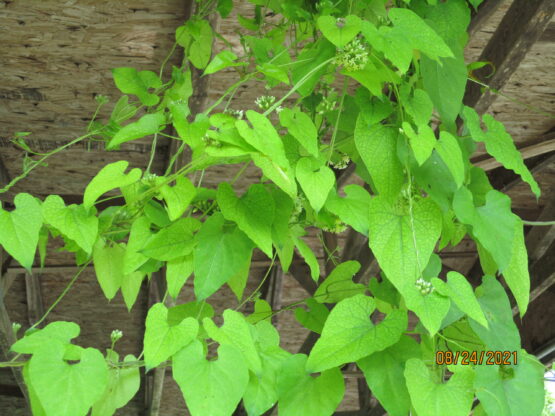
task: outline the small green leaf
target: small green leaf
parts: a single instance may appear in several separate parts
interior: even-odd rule
[[[45,222],[55,228],[68,238],[76,242],[87,254],[91,253],[98,234],[98,218],[94,215],[90,215],[82,205],[71,205],[66,207],[62,198],[57,195],[49,195],[45,200],[42,206],[42,211]]]
[[[196,189],[189,179],[186,177],[181,176],[176,179],[176,184],[172,187],[166,185],[161,188],[160,192],[166,203],[168,214],[170,221],[174,221],[180,217],[185,211],[196,194]]]
[[[285,360],[278,375],[278,410],[280,416],[314,415],[323,416],[331,416],[343,398],[345,387],[342,373],[337,367],[324,371],[318,377],[312,377],[305,369],[307,358],[305,354],[295,354]]]
[[[44,344],[42,348],[34,353],[29,364],[29,379],[46,415],[67,416],[85,416],[91,407],[102,395],[107,385],[108,377],[108,369],[103,356],[97,349],[89,348],[82,350],[79,363],[70,364],[64,361],[65,345],[59,342],[50,342]]]
[[[90,209],[99,197],[108,191],[117,188],[121,188],[131,184],[137,181],[141,178],[141,170],[137,168],[132,169],[128,174],[124,173],[128,166],[129,162],[124,160],[105,165],[91,181],[90,181],[85,190],[83,198],[83,204],[86,209]]]
[[[507,267],[503,272],[503,276],[515,298],[520,312],[521,317],[525,314],[528,305],[530,293],[530,278],[528,266],[528,257],[525,243],[523,225],[521,221],[519,221],[516,228],[512,244],[511,259]]]
[[[283,168],[287,168],[289,163],[286,157],[282,141],[269,119],[263,115],[253,110],[248,110],[246,113],[247,118],[253,127],[251,129],[244,120],[239,120],[235,123],[237,129],[246,142],[265,155],[269,157],[279,166]]]
[[[216,341],[221,345],[231,345],[243,354],[246,363],[249,369],[260,377],[262,369],[262,364],[255,345],[251,332],[252,325],[247,322],[244,316],[240,313],[231,309],[227,309],[223,312],[224,324],[219,328],[215,325],[211,319],[203,319],[203,327],[207,332],[209,337]]]
[[[192,254],[185,256],[176,258],[167,262],[166,267],[166,277],[168,292],[174,299],[176,299],[187,280],[191,275],[194,269],[193,255]]]
[[[465,172],[463,155],[457,139],[447,131],[441,131],[439,141],[436,142],[435,149],[443,160],[451,173],[458,188],[463,184],[465,176]]]
[[[468,416],[471,410],[473,398],[473,386],[474,372],[470,369],[466,369],[456,373],[445,383],[436,383],[426,364],[421,359],[415,358],[411,358],[406,363],[405,373],[406,382],[413,406],[420,416]]]
[[[183,218],[178,220],[166,228],[164,228],[150,238],[147,243],[141,251],[141,253],[151,258],[163,261],[167,261],[190,254],[194,247],[194,240],[193,235],[200,227],[200,222],[193,218]]]
[[[302,307],[296,308],[294,313],[297,321],[306,328],[316,333],[321,334],[326,320],[330,313],[328,308],[324,305],[320,303],[313,298],[308,298],[305,302],[309,309],[308,311]]]
[[[135,220],[131,226],[130,232],[124,258],[123,274],[129,274],[133,272],[143,265],[149,258],[140,252],[152,236],[150,229],[151,222],[146,216],[141,216]]]
[[[355,15],[349,15],[344,18],[336,18],[332,16],[320,16],[317,21],[318,27],[326,38],[336,46],[340,48],[344,46],[356,36],[360,31],[361,21],[359,17]]]
[[[31,269],[33,262],[39,239],[39,234],[43,221],[40,203],[32,196],[26,193],[20,193],[15,196],[14,201],[15,209],[10,212],[3,210],[0,206],[0,243],[6,251],[24,267],[29,270]]]
[[[427,92],[421,89],[415,89],[412,97],[405,97],[406,102],[402,102],[407,112],[413,119],[415,124],[420,127],[420,126],[428,124],[432,115],[433,108],[433,104]]]
[[[196,338],[199,328],[198,321],[194,318],[188,317],[177,323],[170,324],[168,317],[168,309],[161,303],[157,303],[150,308],[148,312],[145,324],[144,347],[144,352],[145,362],[147,369],[151,369],[157,366],[164,361],[189,344]]]
[[[325,208],[339,217],[342,221],[350,226],[358,232],[366,236],[368,235],[368,207],[371,198],[369,193],[362,187],[358,185],[353,184],[343,187],[346,197],[342,198],[332,192],[326,201]]]
[[[329,167],[321,164],[318,160],[311,158],[303,157],[297,162],[296,169],[296,176],[312,207],[318,212],[324,205],[330,192],[333,188],[335,183],[335,175]]]
[[[417,358],[421,355],[419,344],[408,336],[403,335],[398,342],[382,351],[376,352],[358,361],[357,365],[363,372],[366,380],[372,392],[386,410],[390,416],[405,416],[409,413],[410,407],[410,399],[408,390],[403,382],[405,366],[406,361],[412,358]]]
[[[263,185],[259,184],[250,185],[248,192],[238,199],[230,184],[223,182],[218,186],[217,197],[218,203],[223,215],[227,220],[234,221],[237,225],[268,257],[272,257],[272,225],[274,218],[275,202]]]
[[[315,281],[319,280],[320,274],[320,269],[319,265],[318,260],[310,247],[300,238],[295,237],[294,240],[295,245],[301,255],[309,266],[311,275],[311,278]]]
[[[299,110],[292,110],[288,108],[284,108],[279,114],[280,122],[282,126],[287,128],[289,133],[297,140],[302,147],[314,157],[318,157],[319,153],[318,144],[318,135],[317,130],[311,118],[303,112]]]
[[[124,406],[133,398],[140,388],[140,374],[139,367],[112,368],[109,371],[107,387],[103,395],[93,406],[91,416],[112,416],[116,410]],[[128,363],[138,360],[134,355],[127,355],[124,359],[122,363]]]
[[[181,26],[176,29],[176,42],[185,49],[186,56],[195,67],[199,69],[205,68],[209,61],[212,52],[213,32],[209,22],[205,20],[193,19],[189,19],[185,25]]]
[[[250,264],[253,243],[237,226],[225,223],[224,217],[219,213],[211,216],[204,222],[196,237],[198,242],[194,252],[194,289],[197,299],[204,299],[210,296],[246,266]]]
[[[116,85],[120,91],[126,94],[135,94],[145,106],[153,106],[158,104],[159,100],[158,96],[149,92],[149,89],[154,88],[158,88],[162,86],[162,82],[154,72],[150,71],[142,71],[138,72],[135,68],[123,67],[113,69],[112,72],[114,79]]]
[[[192,416],[228,416],[232,414],[245,392],[249,378],[249,373],[242,354],[230,345],[221,345],[218,349],[218,359],[208,361],[205,357],[203,346],[200,341],[195,340],[188,346],[177,353],[173,359],[173,376],[181,390],[188,408]]]
[[[434,277],[431,282],[441,295],[449,297],[459,308],[471,318],[487,328],[488,324],[483,312],[478,302],[470,284],[464,276],[454,270],[447,273],[447,283]]]
[[[42,349],[43,345],[53,341],[58,341],[64,344],[69,344],[71,340],[77,337],[80,332],[80,326],[73,322],[58,321],[47,324],[43,329],[37,330],[29,334],[27,332],[24,337],[15,342],[10,349],[12,351],[23,354],[33,354]]]
[[[366,289],[365,285],[358,283],[354,283],[352,280],[353,276],[360,270],[360,264],[356,261],[347,261],[336,266],[326,279],[320,284],[313,296],[316,301],[320,303],[336,303],[342,300],[355,295],[364,293]]]
[[[147,114],[141,117],[140,119],[125,126],[118,131],[106,146],[106,150],[111,150],[123,143],[134,140],[157,133],[162,130],[165,120],[164,113],[158,112],[151,114]]]
[[[281,189],[294,199],[297,195],[297,185],[295,178],[294,170],[290,166],[283,168],[278,165],[273,161],[272,157],[256,153],[252,153],[251,156],[254,164],[260,168],[265,176],[273,182]]]
[[[463,223],[472,226],[472,233],[477,240],[492,256],[501,272],[505,271],[511,260],[513,243],[516,231],[521,221],[519,217],[512,213],[510,206],[511,202],[510,198],[506,195],[495,190],[489,191],[486,195],[486,204],[480,207],[475,208],[472,194],[467,188],[463,187],[456,192],[453,201],[453,208],[459,220]]]
[[[522,155],[516,148],[513,140],[506,130],[503,124],[495,119],[489,114],[485,114],[482,119],[487,129],[485,132],[481,129],[479,117],[474,109],[465,106],[462,112],[462,116],[471,135],[474,140],[480,142],[484,142],[488,153],[506,168],[512,170],[522,178],[522,180],[528,183],[533,193],[539,198],[541,191],[537,183],[523,161]]]
[[[315,42],[306,46],[298,56],[296,61],[292,68],[292,81],[297,87],[297,92],[303,97],[310,95],[316,85],[327,71],[326,65],[324,63],[334,57],[336,53],[336,47],[324,38],[320,38]]]
[[[331,312],[325,324],[320,338],[313,347],[307,362],[307,370],[311,372],[321,371],[350,362],[358,360],[375,352],[380,351],[397,342],[402,334],[406,330],[408,321],[406,312],[397,309],[388,314],[383,321],[375,326],[370,318],[376,307],[374,299],[360,294],[340,301]]]
[[[434,132],[430,126],[426,125],[422,125],[418,127],[418,133],[414,132],[412,125],[407,122],[403,122],[402,127],[405,134],[409,139],[410,146],[413,151],[416,160],[419,165],[422,165],[431,155],[436,145],[437,141]]]
[[[403,168],[397,157],[397,139],[398,133],[396,129],[379,124],[371,126],[367,125],[363,117],[359,115],[356,125],[354,137],[356,147],[366,167],[372,178],[375,187],[378,193],[388,200],[396,200],[399,192],[404,182]]]
[[[97,279],[104,294],[107,299],[111,300],[121,286],[123,277],[123,270],[125,251],[125,245],[121,243],[119,244],[106,242],[100,237],[93,248],[93,257],[94,267]]]
[[[482,285],[476,289],[476,296],[479,303],[488,323],[487,328],[472,320],[469,321],[471,328],[480,338],[490,351],[516,351],[520,349],[520,335],[517,327],[513,319],[512,309],[508,298],[502,285],[492,276],[484,276]]]
[[[223,50],[215,56],[205,69],[204,71],[204,75],[212,74],[226,68],[231,67],[244,66],[249,64],[245,62],[235,62],[238,58],[236,54],[228,50]]]
[[[147,273],[140,271],[135,271],[128,274],[124,274],[122,278],[121,285],[121,292],[128,310],[130,311],[136,300],[141,288],[142,283]]]

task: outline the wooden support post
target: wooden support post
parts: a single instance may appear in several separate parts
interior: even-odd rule
[[[495,74],[489,78],[484,77],[488,69],[476,71],[476,75],[494,90],[500,90],[510,78],[533,45],[541,36],[551,19],[555,11],[555,2],[551,0],[514,0],[506,14],[477,61],[490,61],[496,70]],[[497,95],[489,89],[482,93],[482,87],[475,83],[470,83],[464,100],[465,104],[475,108],[479,114],[485,113],[495,99]]]
[[[40,274],[26,273],[24,274],[25,280],[27,302],[28,314],[28,321],[31,326],[41,319],[45,312],[40,281]],[[44,326],[44,322],[39,325],[39,327]]]

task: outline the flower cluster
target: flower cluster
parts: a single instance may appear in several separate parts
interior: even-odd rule
[[[155,173],[145,172],[142,179],[141,178],[141,183],[148,186],[154,186],[156,183],[157,176]]]
[[[244,111],[242,110],[236,110],[228,108],[228,109],[225,110],[224,113],[228,114],[234,117],[239,120],[243,119],[244,115]]]
[[[363,69],[366,65],[368,61],[368,51],[365,45],[361,41],[361,40],[357,38],[347,44],[344,48],[339,50],[340,53],[334,58],[334,62],[336,65],[343,66],[346,71],[355,71]]]
[[[322,115],[327,112],[333,111],[335,108],[337,103],[337,99],[336,94],[332,88],[327,96],[324,96],[318,105],[317,104],[316,110],[319,115]]]
[[[427,295],[433,292],[435,290],[434,289],[431,282],[427,281],[422,278],[419,278],[415,283],[415,285],[422,295]]]
[[[202,139],[204,143],[208,146],[210,146],[218,148],[222,146],[222,144],[219,140],[215,139],[212,138],[207,135],[204,135]]]
[[[120,330],[116,330],[118,329],[114,330],[113,330],[111,334],[111,341],[114,345],[119,339],[121,339],[123,335],[123,332]]]
[[[257,98],[256,97],[255,103],[262,111],[267,110],[275,103],[276,97],[274,96],[261,96]]]
[[[339,218],[335,218],[333,226],[330,227],[324,226],[321,228],[325,231],[337,234],[342,232],[346,230],[347,227],[345,223],[342,222]]]
[[[351,159],[350,158],[347,154],[342,154],[341,159],[338,161],[334,163],[332,163],[332,167],[338,170],[341,170],[346,169]]]

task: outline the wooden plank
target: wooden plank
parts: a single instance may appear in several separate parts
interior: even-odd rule
[[[551,0],[514,0],[499,26],[486,46],[478,60],[491,62],[496,70],[495,74],[489,78],[484,78],[490,68],[475,71],[475,75],[484,83],[489,85],[492,90],[500,90],[519,66],[521,62],[534,44],[541,36],[551,19],[555,11],[555,2]],[[465,104],[475,108],[478,113],[482,114],[487,110],[495,99],[497,95],[489,89],[482,93],[481,86],[475,83],[470,83],[464,100]]]
[[[479,7],[477,13],[473,16],[469,25],[468,30],[469,36],[475,35],[483,26],[489,19],[506,0],[485,0]]]

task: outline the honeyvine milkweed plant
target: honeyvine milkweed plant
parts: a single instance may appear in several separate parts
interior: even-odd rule
[[[120,290],[128,308],[132,308],[144,279],[164,269],[168,295],[175,299],[188,279],[193,279],[196,301],[171,307],[162,302],[152,306],[147,314],[143,353],[121,359],[114,346],[122,333],[112,332],[112,347],[105,353],[71,343],[81,329],[73,322],[52,322],[42,329],[33,327],[10,347],[21,359],[4,365],[22,365],[34,415],[55,416],[111,415],[134,396],[140,385],[139,369],[169,366],[192,416],[230,416],[241,401],[249,416],[261,415],[276,405],[280,416],[331,415],[343,398],[345,388],[341,367],[354,362],[361,369],[371,390],[390,415],[446,416],[489,415],[540,416],[544,404],[543,365],[523,350],[501,275],[517,303],[521,316],[526,312],[530,288],[522,220],[510,211],[511,198],[492,188],[484,171],[468,160],[479,142],[506,168],[518,173],[538,198],[540,190],[501,122],[461,104],[469,75],[463,56],[471,10],[480,0],[345,1],[251,0],[254,18],[237,16],[242,31],[239,49],[213,30],[207,19],[213,12],[230,19],[232,0],[198,2],[197,13],[175,31],[175,48],[183,47],[185,59],[163,80],[165,59],[159,74],[127,67],[113,69],[114,82],[122,93],[107,121],[94,120],[85,135],[74,140],[104,140],[108,150],[147,136],[165,137],[180,144],[164,176],[129,168],[126,160],[105,165],[84,189],[83,203],[66,206],[60,195],[50,195],[43,201],[23,192],[14,197],[15,210],[0,212],[0,245],[23,266],[30,270],[37,248],[44,263],[47,238],[61,238],[81,269],[93,263],[100,287],[109,301]],[[295,314],[301,324],[321,335],[308,355],[285,352],[270,318],[275,313],[264,300],[256,300],[255,313],[246,317],[235,308],[223,311],[223,326],[216,326],[209,297],[227,283],[241,304],[255,300],[256,294],[244,294],[254,248],[288,271],[295,248],[305,260],[319,288]],[[383,273],[367,285],[353,281],[361,265],[353,259],[339,264],[332,252],[335,269],[323,278],[315,255],[303,238],[309,228],[337,233],[348,226],[366,237]],[[443,266],[437,253],[468,235],[476,242],[484,275],[481,285],[474,289],[463,275],[451,270],[444,281],[438,277]],[[203,111],[192,115],[188,102],[194,91],[192,71],[214,74],[229,67],[236,71],[237,81]],[[188,176],[223,163],[243,166],[234,180],[209,190]],[[516,351],[510,363],[438,363],[438,350],[474,357],[485,351]],[[245,83],[270,90],[248,109],[234,107],[234,93]],[[260,168],[260,180],[238,196],[233,183],[250,164]],[[335,178],[350,163],[366,185],[349,184],[340,189]],[[124,198],[125,204],[100,210],[96,206],[106,192],[115,190]],[[28,160],[22,175],[3,188],[8,189],[59,149]],[[174,167],[178,154],[190,150],[190,163]],[[216,54],[210,49],[216,36],[227,46]],[[208,344],[217,344],[217,359],[207,358]],[[409,311],[418,319],[417,327],[408,326]],[[22,133],[15,140],[26,147]]]

